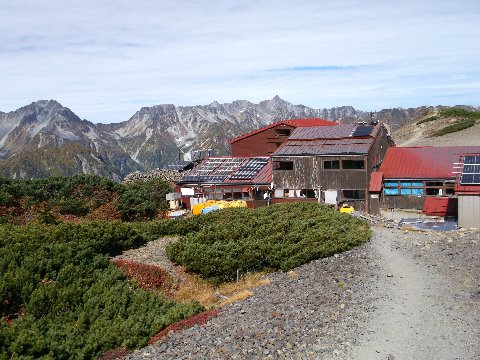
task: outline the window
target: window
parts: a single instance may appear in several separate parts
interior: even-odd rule
[[[384,191],[383,191],[385,195],[399,195],[398,182],[385,182],[384,187]]]
[[[364,169],[365,167],[364,160],[342,160],[342,168],[345,169]]]
[[[275,145],[276,148],[279,148],[280,147],[282,143],[280,142],[276,142]]]
[[[441,196],[444,195],[443,182],[441,181],[428,181],[425,183],[426,189],[425,188],[426,195],[430,195],[433,196],[437,195]]]
[[[300,197],[312,198],[316,198],[316,195],[314,190],[312,189],[304,189],[300,190]]]
[[[293,170],[293,162],[291,161],[275,161],[273,162],[274,170]]]
[[[364,200],[365,198],[365,190],[342,190],[343,197],[347,200],[353,199],[356,200]]]
[[[420,196],[424,195],[423,182],[413,181],[395,181],[391,182],[385,182],[384,191],[382,192],[386,195],[407,195]]]
[[[289,129],[275,129],[275,133],[277,137],[289,137],[291,133],[291,130]]]
[[[325,169],[329,169],[327,170],[336,169],[340,169],[340,161],[338,160],[325,160],[323,163],[324,170]]]

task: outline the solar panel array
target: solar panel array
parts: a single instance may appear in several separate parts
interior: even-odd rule
[[[222,183],[227,177],[228,176],[211,175],[207,175],[205,176],[201,176],[199,177],[201,182],[210,183]]]
[[[235,180],[249,180],[255,177],[256,174],[268,163],[268,159],[260,158],[250,158],[238,169],[230,177],[230,179]]]
[[[358,125],[352,135],[353,137],[357,137],[370,136],[372,132],[374,127],[370,125]]]
[[[469,155],[465,157],[464,155],[462,172],[460,180],[460,184],[480,184],[480,155]]]
[[[224,159],[223,163],[215,170],[215,175],[223,175],[227,176],[231,174],[245,159],[243,158],[233,158],[229,159]]]
[[[221,183],[227,180],[250,180],[254,178],[263,167],[267,164],[269,160],[265,158],[212,158],[205,161],[190,172],[182,177],[180,181],[186,183],[194,183],[198,182],[207,183]]]

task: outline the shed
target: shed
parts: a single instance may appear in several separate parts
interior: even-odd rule
[[[474,154],[465,154],[459,158],[459,169],[457,179],[455,185],[455,191],[458,197],[458,226],[465,228],[480,228],[480,153]]]

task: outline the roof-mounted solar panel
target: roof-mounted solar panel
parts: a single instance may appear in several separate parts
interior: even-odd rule
[[[466,164],[475,164],[480,165],[480,155],[467,155],[469,156],[464,156],[464,159],[463,163]]]
[[[463,165],[461,174],[460,179],[460,183],[464,185],[468,184],[471,185],[475,185],[480,184],[480,155],[467,155],[469,156],[464,156],[463,161]]]
[[[230,179],[235,180],[248,180],[253,179],[262,168],[268,163],[268,159],[262,158],[250,158],[238,169],[230,176]]]
[[[480,184],[480,174],[462,174],[461,177],[461,181],[460,179],[461,184],[468,184],[475,185]]]
[[[206,175],[208,176],[200,176],[200,180],[201,182],[210,183],[221,183],[225,180],[226,176],[210,175]]]
[[[359,137],[370,136],[373,130],[373,126],[369,125],[358,125],[352,135],[354,137]]]
[[[197,175],[184,175],[180,180],[180,182],[198,182],[199,178]]]

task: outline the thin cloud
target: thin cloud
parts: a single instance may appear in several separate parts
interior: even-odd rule
[[[182,105],[208,104],[215,100],[226,102],[238,99],[259,101],[279,95],[289,101],[319,108],[346,105],[366,110],[400,106],[434,105],[441,99],[446,106],[460,103],[476,105],[480,94],[480,67],[478,63],[480,36],[477,25],[480,12],[480,2],[466,1],[425,0],[412,3],[389,0],[373,0],[366,3],[351,0],[332,3],[306,0],[293,2],[271,0],[232,2],[197,0],[175,2],[70,0],[58,3],[44,0],[20,0],[3,5],[0,15],[0,110],[9,111],[36,100],[54,98],[69,107],[81,117],[96,122],[126,121],[139,107],[167,103]]]

